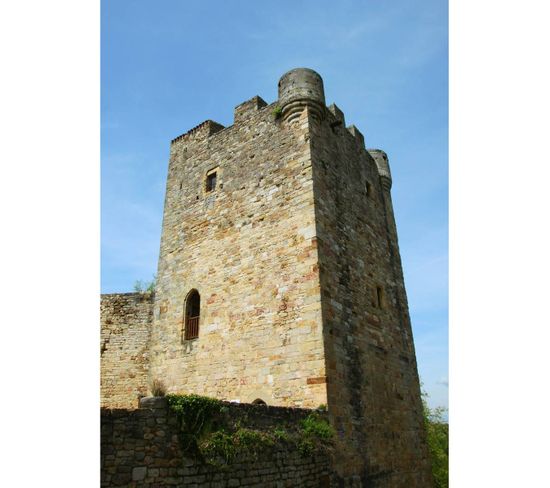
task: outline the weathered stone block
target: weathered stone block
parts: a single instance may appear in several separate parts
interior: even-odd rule
[[[139,400],[139,407],[142,408],[151,409],[155,410],[159,409],[163,410],[167,408],[167,399],[164,397],[144,397]],[[163,418],[159,418],[152,420],[152,426],[156,423],[162,422]]]

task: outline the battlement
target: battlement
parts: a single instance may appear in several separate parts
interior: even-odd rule
[[[343,111],[334,103],[328,107],[329,112],[335,117],[336,121],[332,122],[331,125],[332,127],[339,126],[337,125],[345,126],[345,117]]]
[[[267,103],[260,97],[256,95],[250,99],[238,105],[234,110],[234,122],[237,123],[243,120],[250,115],[250,112],[259,110],[267,106]]]
[[[197,138],[201,138],[208,137],[217,132],[218,132],[226,127],[212,120],[208,119],[189,130],[185,133],[175,138],[171,141],[171,145],[184,139]]]
[[[278,100],[274,103],[278,105],[281,110],[282,120],[288,124],[298,119],[306,107],[314,120],[321,121],[328,121],[332,129],[339,127],[345,128],[348,133],[353,136],[361,148],[365,148],[364,136],[355,125],[345,126],[345,116],[343,111],[334,103],[327,107],[325,103],[324,87],[322,77],[313,70],[306,68],[295,68],[284,74],[278,82]],[[207,138],[227,127],[212,120],[208,119],[175,138],[171,141],[171,145],[181,141],[196,140]],[[254,113],[268,106],[267,102],[257,95],[236,106],[234,110],[234,123],[239,124],[244,122]],[[339,132],[343,135],[347,132]]]
[[[347,129],[350,134],[356,139],[359,144],[361,148],[365,148],[364,136],[363,135],[357,128],[355,125],[350,125]]]

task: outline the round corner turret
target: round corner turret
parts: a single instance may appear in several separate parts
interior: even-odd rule
[[[372,156],[376,164],[381,181],[390,188],[392,184],[392,180],[388,157],[385,151],[378,149],[368,149],[368,153]]]
[[[283,120],[291,121],[299,116],[307,105],[314,118],[321,119],[324,113],[325,107],[325,99],[323,81],[320,75],[312,69],[306,68],[295,68],[284,74],[279,80],[278,87],[279,104],[282,111]]]

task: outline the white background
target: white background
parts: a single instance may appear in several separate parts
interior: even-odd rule
[[[527,0],[523,2],[456,0],[450,4],[450,344],[451,487],[548,486],[548,376],[549,280],[548,195],[550,80],[548,71],[549,19],[547,3]],[[2,51],[1,99],[2,169],[1,186],[2,230],[2,355],[2,486],[99,487],[99,94],[99,2],[50,1],[4,2],[0,12],[0,31]]]

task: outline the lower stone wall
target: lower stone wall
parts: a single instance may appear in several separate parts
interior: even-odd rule
[[[147,396],[148,384],[149,356],[148,346],[153,310],[153,295],[148,293],[101,294],[101,406],[113,408],[138,408],[139,397]]]
[[[150,408],[141,408],[137,410],[101,410],[101,487],[158,487],[163,486],[221,488],[230,487],[313,487],[317,488],[334,486],[331,482],[330,460],[326,451],[304,454],[298,451],[275,447],[257,458],[237,459],[232,463],[218,466],[202,463],[183,454],[180,444],[178,419],[168,409],[163,399],[145,399],[155,401],[149,402]],[[295,424],[310,414],[311,410],[242,404],[227,404],[228,416],[245,419],[249,427],[266,430],[273,429],[282,423]]]

